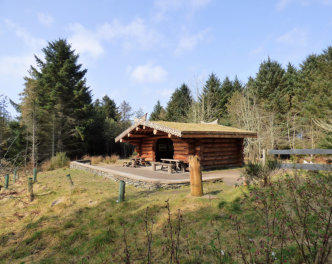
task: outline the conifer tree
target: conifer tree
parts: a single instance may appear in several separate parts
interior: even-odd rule
[[[162,105],[161,104],[159,100],[158,100],[155,106],[154,107],[153,111],[150,116],[149,120],[153,121],[164,120],[166,116],[166,112]]]
[[[174,91],[167,105],[166,112],[166,120],[168,121],[181,122],[188,122],[189,111],[193,100],[190,90],[186,84],[182,84],[181,86]]]
[[[202,120],[200,121],[211,121],[215,119],[219,119],[221,115],[221,110],[222,104],[221,100],[222,98],[221,83],[218,77],[213,73],[209,75],[209,77],[204,86],[201,94],[200,94],[198,99],[201,111]]]
[[[75,156],[85,152],[85,145],[84,140],[90,120],[92,107],[90,90],[86,85],[85,75],[87,71],[86,69],[81,69],[82,65],[78,63],[78,56],[64,38],[48,43],[48,46],[42,49],[44,59],[36,57],[38,68],[31,67],[31,78],[35,80],[38,88],[37,98],[41,109],[48,114],[48,118],[43,121],[43,126],[41,132],[46,139],[39,143],[43,144],[42,149],[47,148],[43,154],[45,157],[53,155],[57,152],[64,151],[71,156]]]

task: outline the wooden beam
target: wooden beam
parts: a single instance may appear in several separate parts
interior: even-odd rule
[[[248,137],[253,138],[257,138],[257,136],[244,134],[236,134],[238,135],[230,134],[184,134],[183,133],[182,138],[246,138]]]
[[[332,153],[332,149],[289,149],[287,150],[270,150],[269,153],[271,155],[280,155],[284,154],[293,155],[313,155],[317,154],[326,155],[331,155]]]

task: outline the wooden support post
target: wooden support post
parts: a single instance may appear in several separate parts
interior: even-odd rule
[[[37,182],[37,168],[33,168],[33,181],[34,183]]]
[[[156,171],[156,164],[154,163],[152,163],[152,170],[155,171]]]
[[[264,167],[266,164],[266,151],[267,150],[263,149],[262,158],[262,163]]]
[[[33,178],[29,177],[28,180],[28,193],[30,201],[33,201],[34,197],[33,190]]]
[[[202,176],[200,163],[197,155],[194,156],[190,156],[189,159],[190,178],[191,194],[193,196],[201,196],[203,195]]]
[[[67,177],[69,181],[71,186],[74,186],[74,183],[73,182],[70,174],[67,174],[66,177]]]
[[[172,172],[172,166],[170,164],[168,167],[168,173],[171,174]]]
[[[9,183],[9,176],[7,173],[5,176],[5,188],[8,189]]]
[[[125,182],[121,180],[120,182],[119,189],[119,194],[118,201],[119,203],[124,201],[125,197]]]

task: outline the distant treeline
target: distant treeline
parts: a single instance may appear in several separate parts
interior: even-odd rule
[[[250,139],[247,143],[246,152],[252,160],[260,155],[263,148],[327,147],[332,148],[331,138],[332,66],[332,47],[328,47],[322,54],[309,56],[297,68],[290,63],[285,70],[281,64],[269,58],[261,63],[257,74],[249,79],[247,83],[241,83],[237,78],[230,80],[227,76],[222,82],[213,72],[194,98],[190,89],[185,83],[175,90],[165,108],[157,101],[149,120],[163,120],[181,122],[194,122],[218,120],[219,124],[230,125],[258,132],[258,139]],[[20,115],[15,120],[8,117],[6,98],[0,96],[0,157],[16,163],[25,163],[30,162],[34,165],[53,156],[59,152],[66,152],[69,157],[78,158],[85,154],[96,155],[108,155],[115,153],[124,157],[133,153],[130,145],[114,142],[114,137],[130,125],[132,118],[144,115],[140,109],[136,113],[125,100],[119,106],[107,95],[93,102],[90,89],[86,84],[85,75],[87,71],[78,62],[78,56],[65,39],[60,39],[50,43],[42,50],[44,58],[35,57],[38,66],[29,69],[29,76],[25,78],[25,86],[19,103],[10,101]]]

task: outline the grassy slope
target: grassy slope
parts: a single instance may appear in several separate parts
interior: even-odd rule
[[[191,197],[189,187],[173,190],[150,191],[127,186],[126,191],[126,202],[120,204],[116,203],[118,188],[117,183],[107,179],[77,170],[61,169],[38,174],[38,182],[34,186],[36,198],[32,203],[28,202],[25,189],[26,183],[22,178],[19,183],[11,185],[11,189],[19,193],[10,195],[17,198],[0,198],[0,263],[123,263],[124,251],[123,233],[125,229],[132,258],[145,254],[146,242],[144,216],[148,205],[150,219],[154,219],[153,232],[153,259],[162,259],[166,257],[162,254],[165,238],[162,233],[162,228],[167,220],[167,211],[165,207],[165,201],[169,199],[172,214],[176,215],[178,209],[182,209],[183,219],[182,232],[190,237],[191,248],[195,248],[195,252],[205,252],[204,257],[193,254],[193,262],[198,259],[207,263],[214,262],[211,256],[205,247],[209,244],[208,238],[213,236],[214,224],[218,218],[218,204],[221,200],[232,201],[241,194],[241,190],[218,183],[204,183],[204,193],[212,194],[213,200],[207,197],[199,198]],[[76,188],[71,189],[65,175],[70,173]],[[57,205],[52,206],[53,201],[59,201]],[[145,262],[141,259],[138,263]]]

